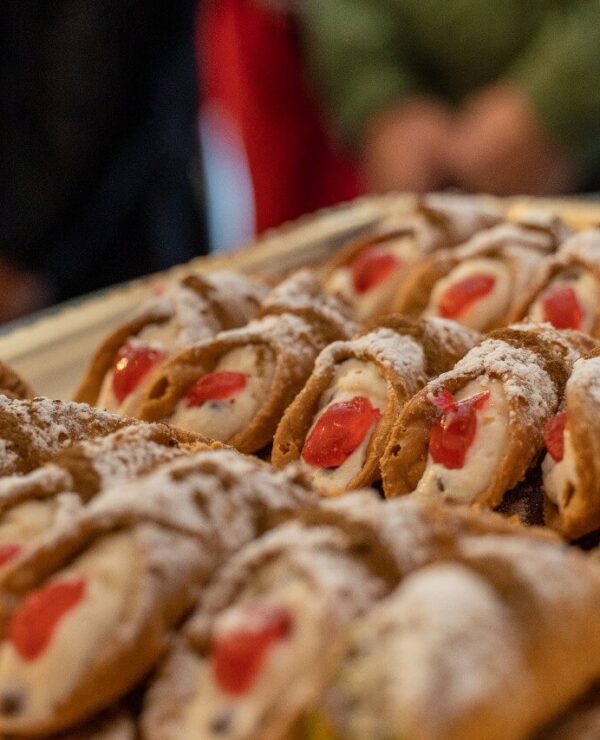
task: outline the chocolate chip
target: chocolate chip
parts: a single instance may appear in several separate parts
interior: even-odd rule
[[[19,690],[12,690],[0,694],[0,714],[10,717],[20,714],[24,705],[24,696]]]
[[[436,480],[438,490],[441,492],[445,492],[445,488],[444,484],[440,478],[437,478],[437,482]]]
[[[210,725],[210,729],[213,734],[222,734],[227,732],[231,724],[233,718],[233,714],[232,710],[226,710],[216,717]]]

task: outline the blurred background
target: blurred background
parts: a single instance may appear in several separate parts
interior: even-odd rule
[[[0,323],[64,300],[211,252],[228,250],[287,220],[368,192],[453,189],[500,194],[557,195],[600,191],[600,2],[594,0],[335,0],[3,0],[0,22]]]

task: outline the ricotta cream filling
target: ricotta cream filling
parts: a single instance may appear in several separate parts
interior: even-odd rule
[[[394,254],[400,262],[397,269],[390,272],[389,276],[380,283],[364,293],[359,293],[355,290],[352,273],[350,266],[341,267],[334,271],[325,284],[326,293],[342,295],[353,307],[356,319],[362,320],[370,317],[385,309],[392,301],[397,287],[399,278],[406,266],[414,263],[420,257],[420,252],[417,248],[414,237],[410,236],[405,236],[374,247],[380,250]]]
[[[176,736],[182,740],[194,740],[198,738],[216,736],[215,728],[221,721],[225,729],[217,733],[219,737],[244,739],[257,736],[265,712],[278,705],[282,694],[302,676],[312,674],[323,640],[321,614],[318,600],[314,599],[309,583],[298,574],[283,570],[279,575],[276,567],[268,570],[271,593],[260,597],[261,606],[287,609],[293,618],[289,635],[269,647],[264,657],[260,672],[247,692],[239,697],[228,695],[222,691],[215,681],[211,662],[205,661],[200,668],[194,698],[188,707]],[[223,623],[244,625],[244,606],[257,601],[250,590],[244,594],[240,603],[220,615],[215,626],[216,631]]]
[[[596,278],[587,270],[580,268],[568,273],[560,275],[551,282],[547,290],[558,286],[570,287],[574,290],[582,310],[582,317],[580,330],[587,333],[591,333],[595,327],[598,304],[600,300],[600,292]],[[529,314],[534,321],[546,321],[543,304],[546,291],[543,291],[531,307]]]
[[[243,389],[230,398],[221,400],[210,400],[199,406],[188,407],[185,396],[180,400],[170,421],[174,425],[190,431],[196,432],[217,440],[226,441],[247,427],[264,403],[271,387],[275,369],[275,359],[272,351],[263,346],[247,345],[232,350],[224,355],[218,362],[212,372],[233,371],[246,374],[246,385]]]
[[[494,286],[488,294],[474,301],[465,311],[454,319],[460,323],[473,329],[482,331],[493,326],[501,321],[508,311],[511,300],[511,276],[508,267],[501,261],[489,258],[473,258],[465,261],[452,270],[448,275],[437,282],[431,294],[429,304],[424,315],[429,316],[438,316],[440,300],[445,292],[454,284],[480,274],[491,276],[495,278]]]
[[[22,708],[17,717],[31,721],[42,720],[52,714],[56,705],[67,699],[92,661],[111,639],[124,612],[127,597],[135,584],[136,568],[123,565],[135,563],[136,553],[134,541],[129,534],[119,533],[101,539],[69,567],[58,573],[52,581],[75,581],[83,577],[86,582],[85,596],[81,602],[63,616],[56,626],[50,644],[39,657],[25,662],[9,641],[0,642],[0,705],[3,696],[20,697]]]
[[[373,407],[384,413],[387,401],[387,382],[379,373],[376,366],[372,363],[355,359],[349,359],[339,364],[336,368],[334,377],[330,386],[323,394],[320,403],[320,409],[307,435],[307,439],[321,416],[334,404],[360,396],[367,398]],[[301,466],[306,470],[313,484],[329,494],[344,490],[349,482],[359,473],[365,463],[367,448],[377,424],[373,424],[356,450],[338,468],[326,469],[313,467],[300,458]]]
[[[464,466],[459,469],[448,469],[433,460],[429,454],[424,473],[415,491],[416,495],[426,499],[442,499],[467,504],[472,503],[489,485],[504,454],[508,436],[509,412],[508,401],[502,383],[497,380],[491,380],[484,375],[467,384],[454,397],[459,401],[486,391],[490,391],[490,398],[483,408],[476,410],[477,424],[475,435],[466,456]]]
[[[26,501],[13,507],[5,512],[0,519],[0,545],[7,544],[19,544],[26,543],[39,534],[52,526],[54,520],[55,504],[52,499],[42,499],[38,500]]]
[[[564,452],[562,460],[556,462],[548,452],[542,463],[543,482],[546,495],[557,507],[562,508],[568,501],[570,490],[576,487],[578,483],[578,478],[576,470],[576,459],[570,434],[568,428],[564,429]]]

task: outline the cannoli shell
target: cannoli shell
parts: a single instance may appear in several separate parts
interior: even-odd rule
[[[29,472],[48,460],[62,449],[78,441],[107,435],[119,429],[136,423],[134,420],[99,411],[86,405],[43,398],[29,400],[9,399],[0,395],[0,442],[4,448],[4,453],[0,459],[0,475]]]
[[[422,348],[410,337],[401,337],[385,327],[352,341],[334,343],[324,350],[318,359],[313,373],[302,390],[287,409],[277,429],[273,445],[271,463],[279,469],[300,458],[306,437],[318,411],[321,397],[334,379],[336,366],[349,359],[363,360],[375,366],[379,374],[387,383],[387,396],[386,407],[369,442],[364,463],[359,473],[347,485],[348,490],[368,485],[379,476],[379,460],[385,448],[390,431],[395,419],[405,403],[426,381]],[[394,351],[402,354],[407,359],[403,368],[393,364],[385,354],[385,345],[391,342],[394,346]]]
[[[544,511],[546,523],[569,539],[575,539],[600,528],[600,416],[596,401],[600,379],[600,350],[597,349],[587,357],[576,363],[574,372],[566,386],[565,409],[567,413],[567,427],[571,436],[572,447],[575,453],[575,470],[578,484],[572,488],[571,495],[567,502],[558,507],[546,497]]]
[[[452,370],[428,385],[408,402],[392,431],[389,443],[382,460],[382,478],[386,497],[408,494],[415,490],[426,467],[431,430],[439,418],[437,409],[430,401],[431,396],[445,389],[453,395],[482,374],[505,383],[510,377],[510,363],[522,362],[521,350],[529,350],[528,360],[547,374],[547,387],[537,389],[541,394],[539,403],[529,400],[520,394],[511,393],[508,397],[510,420],[507,446],[499,467],[488,488],[479,495],[477,502],[493,507],[500,504],[505,492],[513,488],[525,475],[530,464],[543,445],[542,433],[544,424],[556,410],[574,359],[577,355],[567,340],[550,327],[534,325],[530,330],[511,328],[495,332],[474,351],[481,362],[472,362],[474,356],[470,354]],[[486,363],[486,354],[501,352],[501,362]],[[524,373],[517,383],[527,382]],[[576,334],[574,341],[578,342],[581,335]]]
[[[17,373],[4,363],[0,362],[0,393],[12,399],[31,399],[36,395],[32,389]]]
[[[262,347],[275,357],[275,370],[270,390],[262,407],[247,427],[226,441],[228,444],[245,453],[257,452],[271,441],[281,416],[311,372],[316,357],[327,341],[319,330],[301,318],[289,313],[266,317],[250,324],[242,329],[222,333],[215,338],[183,351],[164,364],[150,379],[145,393],[140,400],[136,415],[145,420],[155,421],[168,419],[187,390],[202,375],[212,372],[219,359],[233,349],[250,345]]]

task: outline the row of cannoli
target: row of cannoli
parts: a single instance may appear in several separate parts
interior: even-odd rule
[[[539,530],[523,528],[496,514],[440,506],[409,497],[385,503],[368,491],[320,504],[300,483],[230,450],[204,451],[168,463],[145,477],[99,495],[71,521],[57,527],[13,563],[0,579],[0,733],[16,737],[68,731],[84,722],[82,738],[99,726],[145,740],[321,738],[396,738],[437,740],[520,739],[541,728],[583,695],[600,676],[600,565],[595,557],[564,548],[557,539]]]

